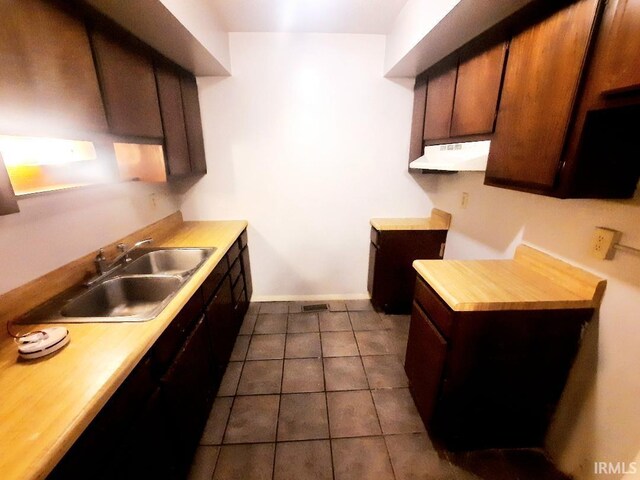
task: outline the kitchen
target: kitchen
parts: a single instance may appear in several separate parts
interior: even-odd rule
[[[373,31],[360,26],[365,20],[354,21],[355,27],[315,26],[310,30],[268,33],[280,29],[270,9],[254,13],[266,22],[223,27],[220,15],[208,2],[149,2],[152,14],[124,17],[135,25],[141,17],[160,23],[169,11],[190,34],[209,51],[209,72],[197,75],[208,174],[160,185],[131,182],[19,198],[20,213],[0,217],[3,272],[0,291],[5,293],[172,214],[179,209],[186,220],[247,220],[254,290],[252,301],[325,301],[338,298],[353,300],[367,298],[368,239],[371,217],[426,217],[434,207],[453,214],[444,256],[445,260],[512,259],[517,245],[525,243],[608,280],[600,311],[589,325],[544,447],[560,470],[577,478],[601,478],[594,470],[595,461],[631,464],[638,456],[640,437],[636,401],[640,380],[633,373],[638,359],[634,342],[636,310],[639,305],[638,257],[619,251],[612,260],[597,260],[588,251],[595,226],[606,226],[623,232],[622,244],[640,246],[637,195],[627,200],[561,199],[484,185],[484,173],[464,172],[452,175],[424,175],[407,171],[415,76],[475,35],[444,51],[414,49],[457,2],[442,2],[432,8],[419,1],[395,2],[391,21]],[[387,74],[411,52],[432,62],[411,67],[407,58],[403,72]],[[162,32],[152,30],[145,41],[160,50]],[[482,28],[482,15],[476,11],[477,28]],[[230,23],[234,16],[231,10],[224,21]],[[469,7],[472,2],[461,2],[457,8]],[[141,21],[139,36],[147,28]]]

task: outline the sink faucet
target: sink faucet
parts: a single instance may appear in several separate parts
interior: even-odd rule
[[[150,237],[135,243],[135,244],[130,247],[123,243],[118,244],[117,247],[121,253],[114,258],[109,264],[104,254],[104,249],[100,249],[94,261],[99,278],[110,272],[124,259],[124,263],[127,263],[131,261],[130,254],[132,251],[143,245],[151,243],[154,240]]]

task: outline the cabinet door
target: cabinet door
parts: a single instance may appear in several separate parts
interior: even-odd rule
[[[92,30],[91,37],[95,60],[103,95],[110,131],[116,135],[162,138],[163,133],[152,61],[123,43],[114,39],[104,32],[97,30]]]
[[[471,135],[488,134],[493,132],[500,91],[502,76],[507,48],[506,43],[501,43],[477,55],[472,51],[465,52],[461,55],[457,78],[450,135],[452,137]]]
[[[457,71],[456,65],[449,62],[447,69],[447,64],[443,65],[446,70],[430,74],[427,87],[424,127],[424,140],[435,140],[448,138],[450,134],[451,119],[452,115],[456,83]]]
[[[0,92],[0,130],[4,133],[57,133],[65,129],[106,132],[107,125],[92,57],[88,36],[84,25],[80,19],[59,6],[43,0],[31,0],[9,1],[1,1],[0,30]]]
[[[414,97],[410,144],[410,153],[409,162],[413,161],[423,155],[424,137],[424,131],[425,111],[427,87],[427,78],[424,76],[418,76],[414,88]]]
[[[640,35],[640,0],[618,0],[613,21],[609,31],[605,33],[608,46],[607,53],[606,78],[604,86],[604,93],[612,93],[640,89]]]
[[[207,169],[204,146],[201,116],[198,92],[196,80],[194,76],[188,73],[183,73],[180,79],[181,90],[184,114],[184,118],[187,140],[191,169],[191,173],[196,174],[206,174]]]
[[[412,394],[419,412],[426,426],[429,422],[434,410],[440,389],[447,351],[447,343],[419,306],[414,302],[411,319],[405,363],[405,368],[409,381]]]
[[[163,332],[151,349],[153,361],[153,369],[158,378],[165,374],[190,332],[194,323],[198,320],[202,313],[203,307],[203,299],[201,290],[197,290],[187,303]]]
[[[235,340],[234,315],[232,289],[230,279],[226,276],[220,286],[207,308],[206,316],[212,347],[212,354],[216,368],[223,371],[229,359]]]
[[[191,174],[191,169],[183,105],[180,77],[176,71],[165,65],[156,65],[155,71],[164,131],[165,152],[169,176],[181,176]]]
[[[201,318],[178,355],[174,363],[162,381],[162,393],[169,415],[175,436],[176,442],[180,447],[178,454],[182,466],[180,470],[186,472],[200,437],[208,416],[213,397],[209,382],[213,375],[209,338],[204,318]]]
[[[561,156],[585,59],[590,42],[599,0],[581,0],[556,13],[513,38],[511,42],[495,132],[492,139],[485,180],[485,184],[525,188],[552,189],[555,183]]]

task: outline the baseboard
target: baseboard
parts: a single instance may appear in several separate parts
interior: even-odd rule
[[[361,300],[370,298],[369,294],[366,293],[362,294],[335,294],[313,295],[257,295],[254,293],[251,299],[252,302],[264,302],[287,301],[305,302],[306,301],[319,301],[342,300]]]

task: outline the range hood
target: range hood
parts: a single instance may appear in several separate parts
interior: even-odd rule
[[[488,157],[490,140],[482,141],[426,146],[424,150],[424,155],[413,161],[409,165],[410,169],[416,169],[425,171],[442,172],[475,171],[485,171]]]

